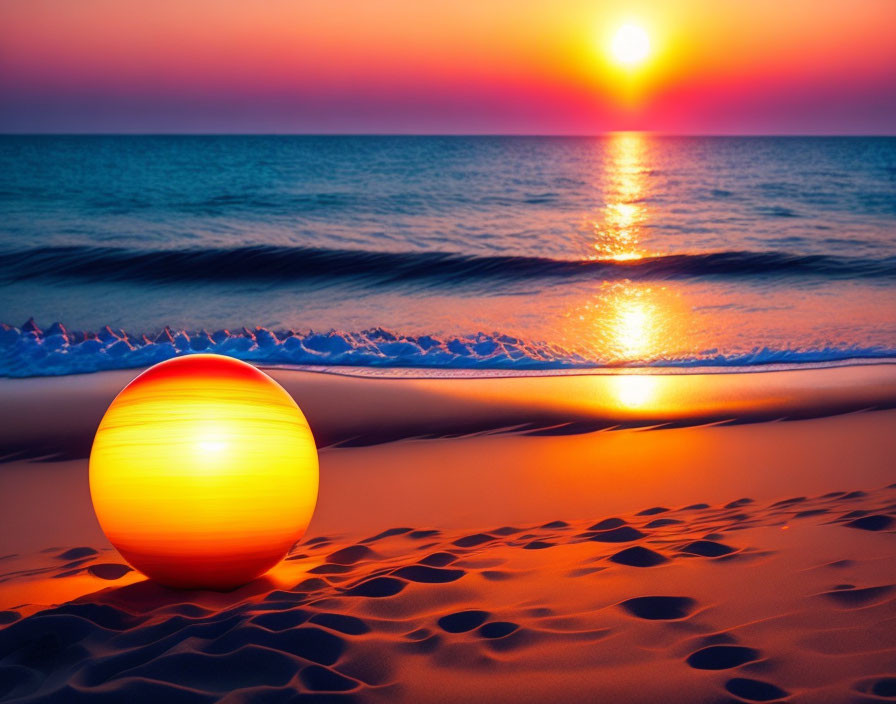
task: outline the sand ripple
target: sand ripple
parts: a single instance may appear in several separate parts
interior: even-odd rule
[[[874,491],[833,492],[823,497],[788,497],[763,506],[745,497],[719,506],[651,507],[629,515],[452,533],[425,527],[394,527],[362,540],[317,535],[296,546],[281,568],[296,576],[286,585],[269,576],[231,593],[171,591],[142,580],[110,553],[87,546],[46,550],[24,568],[21,556],[5,559],[0,585],[85,585],[82,597],[51,608],[7,604],[0,612],[0,700],[28,702],[223,702],[350,701],[563,701],[600,699],[619,702],[774,701],[883,701],[896,697],[896,530],[896,492],[893,487]]]

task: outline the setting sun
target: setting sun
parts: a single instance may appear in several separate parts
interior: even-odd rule
[[[637,25],[631,24],[625,24],[618,29],[613,37],[610,48],[611,55],[616,62],[628,66],[634,66],[643,62],[647,57],[650,51],[650,40],[644,29]]]

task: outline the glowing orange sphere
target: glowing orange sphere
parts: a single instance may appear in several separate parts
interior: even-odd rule
[[[231,589],[252,580],[278,563],[306,530],[316,504],[319,474],[315,442],[305,417],[288,393],[267,375],[248,364],[218,355],[191,355],[162,362],[139,375],[113,401],[100,423],[90,456],[90,490],[96,515],[108,539],[132,566],[157,582],[179,588]]]

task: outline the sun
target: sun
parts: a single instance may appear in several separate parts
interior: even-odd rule
[[[645,30],[640,26],[633,24],[623,24],[616,32],[611,41],[610,52],[615,61],[622,65],[632,67],[639,65],[648,57],[650,50],[650,40]]]

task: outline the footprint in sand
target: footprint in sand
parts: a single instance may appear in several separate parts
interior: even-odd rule
[[[652,567],[666,562],[669,560],[659,553],[641,546],[634,546],[625,549],[615,554],[608,559],[611,561],[620,564],[637,567]]]
[[[679,550],[682,552],[691,555],[706,557],[718,557],[734,553],[735,549],[725,544],[710,540],[700,540],[687,544]]]
[[[734,678],[729,680],[725,685],[727,691],[743,699],[759,702],[775,701],[789,696],[789,693],[773,684],[757,680],[746,678]]]
[[[852,520],[845,524],[848,527],[874,532],[881,531],[888,529],[896,523],[893,519],[885,515],[875,514]]]
[[[419,560],[419,564],[434,567],[444,567],[458,560],[458,556],[452,554],[447,552],[435,552]]]
[[[310,577],[295,585],[293,592],[312,592],[327,589],[331,586],[330,583],[323,579],[316,577]]]
[[[441,617],[438,621],[438,626],[447,632],[454,633],[459,633],[471,631],[485,623],[490,615],[490,612],[479,610],[466,610]]]
[[[453,544],[459,547],[474,547],[494,540],[493,536],[487,534],[479,533],[460,538],[454,541]]]
[[[587,530],[591,531],[603,531],[627,525],[626,521],[620,518],[614,517],[601,520],[593,525]]]
[[[645,537],[644,533],[630,526],[624,526],[599,532],[589,537],[590,541],[611,543],[630,542]]]
[[[373,550],[363,545],[353,545],[334,552],[327,556],[326,561],[331,564],[348,565],[352,565],[362,560],[375,558],[377,555]]]
[[[425,529],[423,530],[416,530],[411,532],[407,534],[409,538],[416,540],[420,540],[437,536],[441,534],[441,530],[431,529]]]
[[[395,576],[406,580],[421,583],[446,583],[455,581],[466,575],[465,570],[455,569],[445,569],[432,567],[421,565],[411,565],[396,569],[391,573]]]
[[[398,527],[385,530],[378,534],[361,541],[363,543],[370,543],[389,537],[411,533],[413,529],[408,527]]]
[[[798,503],[806,502],[807,498],[808,497],[802,496],[796,497],[782,500],[772,503],[770,507],[772,508],[788,506]]]
[[[805,518],[822,515],[829,513],[828,509],[809,509],[807,510],[801,511],[794,514],[794,518],[797,519]]]
[[[635,515],[644,516],[649,516],[667,512],[671,509],[665,507],[657,506],[640,511]]]
[[[349,588],[342,592],[344,596],[352,596],[378,598],[382,598],[395,595],[402,591],[407,585],[407,582],[393,577],[375,577]]]
[[[696,601],[688,597],[668,596],[645,596],[629,599],[618,604],[631,614],[639,618],[651,620],[676,620],[685,618],[696,608]]]
[[[353,565],[330,564],[323,564],[308,570],[308,574],[339,575],[354,571]]]
[[[853,687],[855,690],[864,694],[869,694],[881,699],[896,700],[896,676],[879,676],[864,679],[854,683]],[[860,701],[867,701],[863,699]]]
[[[322,545],[332,542],[331,538],[324,536],[316,536],[318,537],[311,538],[305,541],[303,544],[307,546]]]
[[[557,544],[551,542],[540,540],[534,540],[524,545],[523,544],[523,549],[532,550],[537,550],[549,548],[554,546]]]
[[[524,530],[519,528],[511,526],[504,526],[495,530],[491,531],[494,535],[503,536],[507,536],[522,532]]]
[[[77,548],[72,548],[61,553],[57,556],[57,559],[68,561],[77,560],[92,556],[97,555],[98,551],[89,547],[75,547]]]
[[[888,677],[877,680],[871,687],[870,691],[877,696],[896,699],[896,677]]]
[[[541,529],[551,530],[556,529],[560,529],[569,527],[569,524],[567,522],[560,520],[556,520],[545,524],[541,526]]]
[[[834,590],[822,593],[823,596],[845,608],[857,608],[883,602],[894,589],[893,585],[887,585],[857,589],[850,585],[839,585]]]
[[[513,633],[519,629],[519,625],[512,622],[497,621],[484,624],[479,628],[477,632],[480,637],[488,639],[498,639],[503,638]]]
[[[713,645],[701,649],[691,654],[686,661],[692,668],[707,670],[719,670],[733,668],[759,659],[760,655],[759,651],[748,647],[733,645]]]
[[[119,579],[128,573],[132,571],[132,568],[124,564],[112,563],[103,563],[89,566],[86,571],[94,576],[106,580],[115,580]]]

